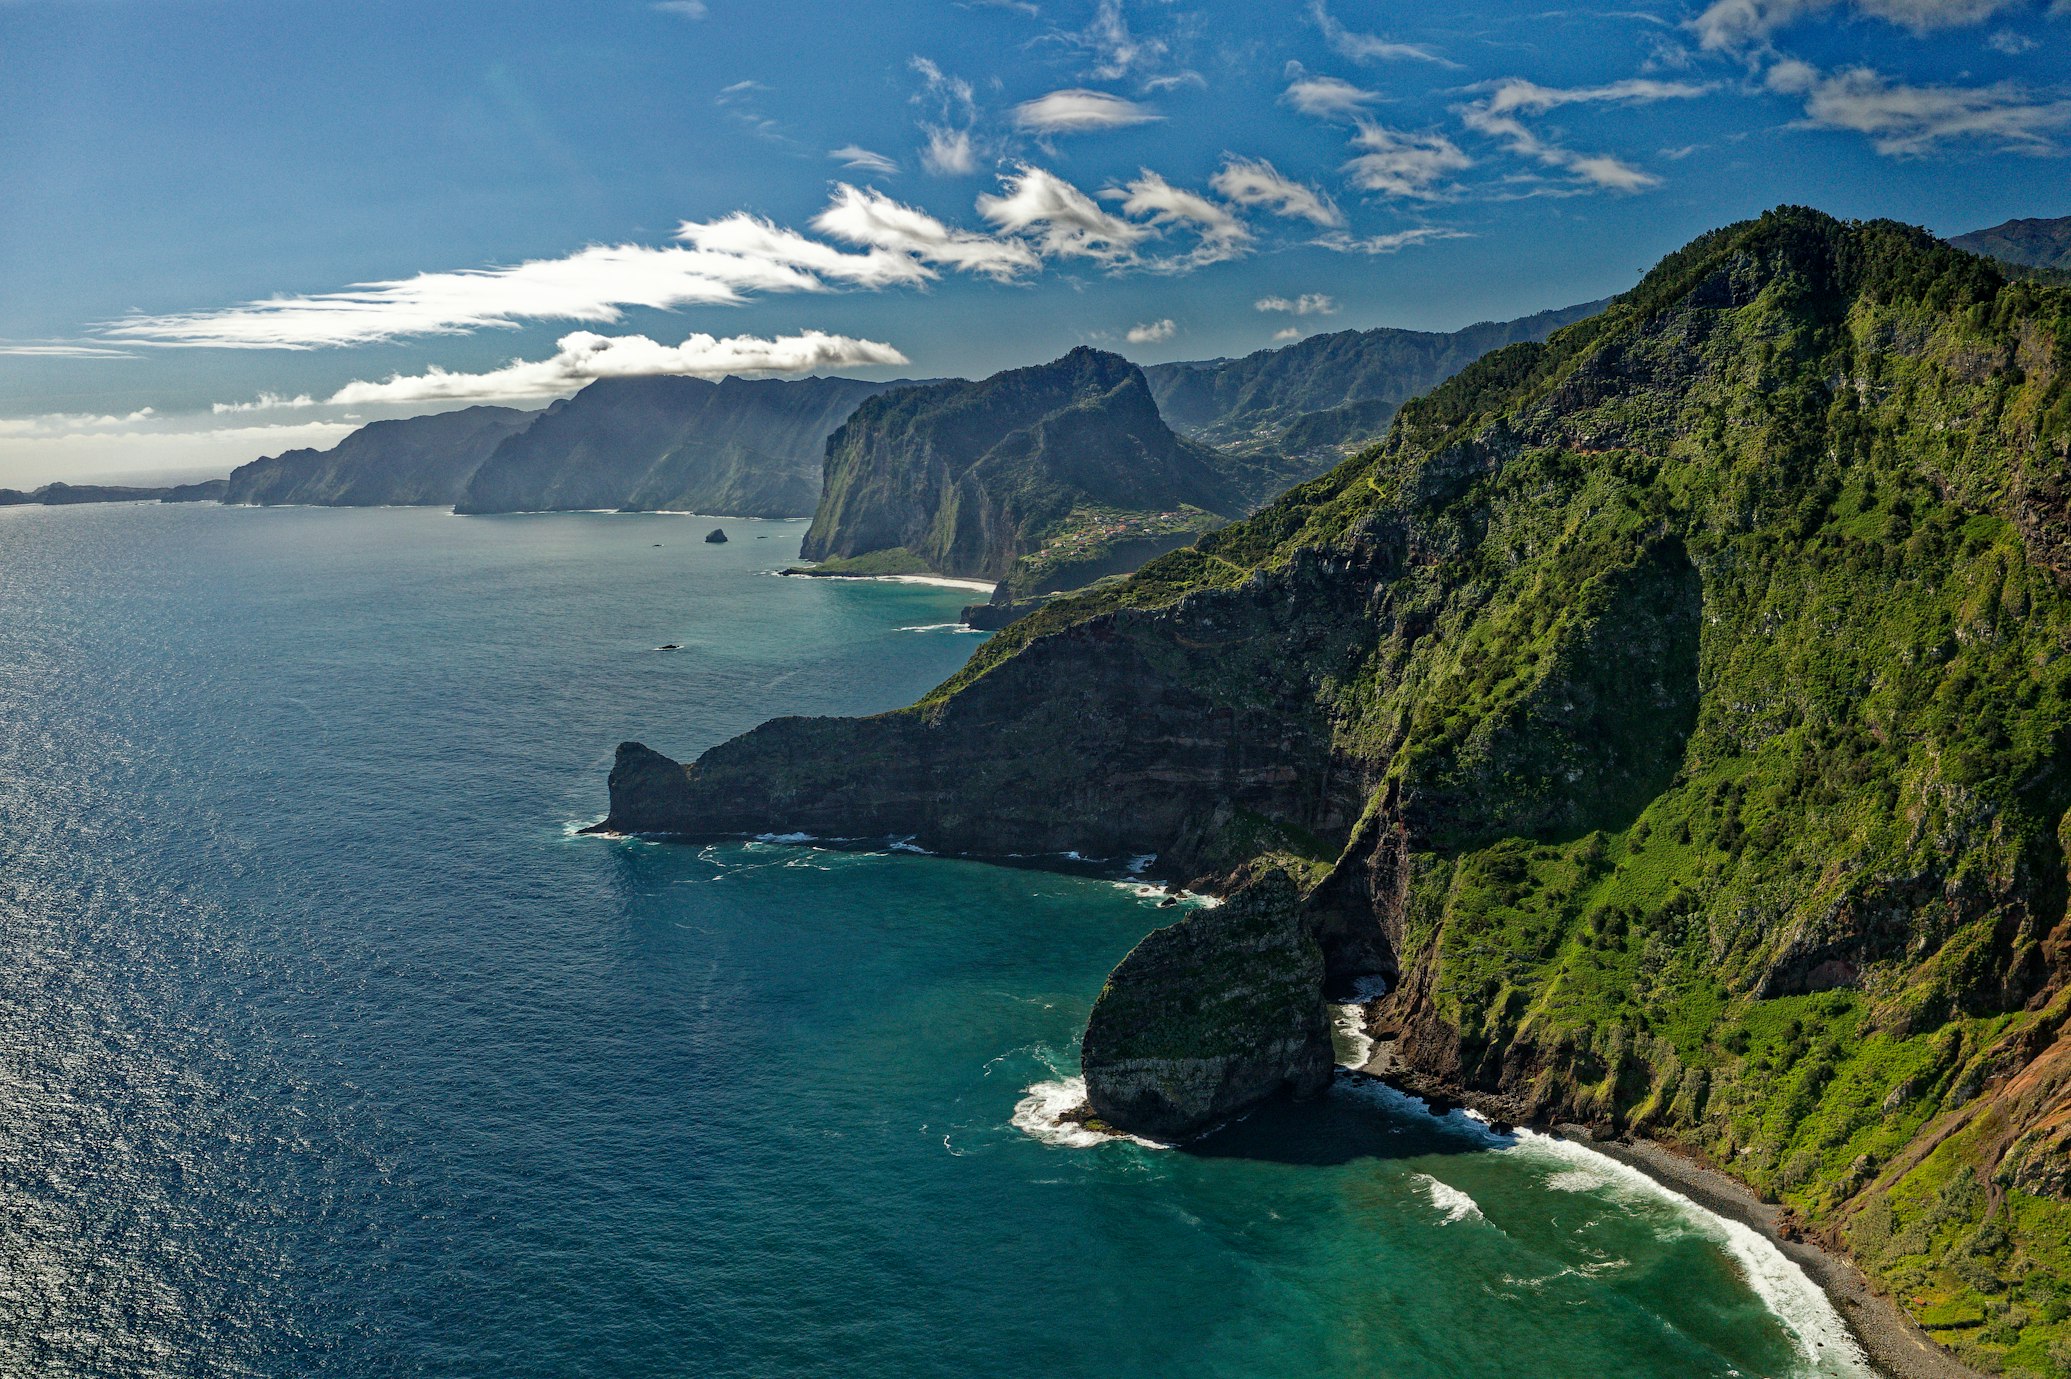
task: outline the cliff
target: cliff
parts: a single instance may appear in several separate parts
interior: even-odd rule
[[[768,379],[659,377],[599,380],[498,445],[471,473],[455,501],[456,510],[468,513],[571,510],[684,511],[747,517],[795,517],[811,514],[819,497],[821,464],[827,438],[863,400],[896,385],[837,378]]]
[[[1887,222],[1852,224],[1789,208],[1697,239],[1597,316],[1487,357],[1400,413],[1383,443],[1119,584],[1052,603],[994,636],[958,676],[909,709],[862,720],[776,720],[683,766],[629,743],[612,775],[610,828],[690,834],[806,830],[831,836],[912,835],[924,846],[977,853],[1159,853],[1158,871],[1243,897],[1270,871],[1298,886],[1299,930],[1274,929],[1272,896],[1226,941],[1195,917],[1115,971],[1089,1025],[1088,1093],[1122,1128],[1192,1126],[1309,1077],[1302,940],[1313,939],[1325,980],[1384,973],[1393,987],[1381,1010],[1414,1080],[1483,1098],[1515,1119],[1566,1119],[1672,1141],[1729,1169],[1853,1256],[1943,1342],[1985,1368],[2062,1374],[2071,1318],[2071,926],[2065,923],[2071,793],[2071,295]],[[1185,1077],[1144,1074],[1194,1056],[1214,1062]]]
[[[221,501],[232,504],[259,505],[405,506],[453,504],[471,474],[502,441],[531,424],[539,413],[502,407],[479,406],[422,417],[372,422],[352,432],[329,450],[300,449],[254,461],[233,470]]]
[[[936,573],[1001,580],[1020,595],[1071,587],[1132,568],[1248,510],[1281,485],[1282,469],[1238,461],[1178,437],[1163,421],[1141,370],[1118,356],[1082,347],[1048,364],[1005,372],[979,382],[947,382],[884,394],[859,407],[827,443],[824,488],[801,552],[806,559],[839,562],[896,559]]]
[[[1598,302],[1547,311],[1508,322],[1482,322],[1454,332],[1438,333],[1387,328],[1319,334],[1285,347],[1258,351],[1241,358],[1154,365],[1144,371],[1164,419],[1183,433],[1207,443],[1248,452],[1321,453],[1382,434],[1401,403],[1427,391],[1493,349],[1528,340],[1542,340],[1556,328],[1599,312],[1606,303]]]

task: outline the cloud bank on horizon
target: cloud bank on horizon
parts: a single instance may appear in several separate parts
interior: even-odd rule
[[[714,71],[710,118],[749,154],[707,153],[747,195],[657,236],[637,231],[499,262],[432,260],[337,286],[205,299],[178,307],[70,317],[59,299],[42,308],[62,329],[0,338],[0,366],[130,371],[139,406],[27,413],[0,424],[0,464],[39,444],[226,433],[221,416],[329,409],[324,426],[355,410],[549,398],[604,377],[799,373],[941,366],[909,341],[930,300],[1007,293],[1001,301],[1114,299],[1111,318],[1080,323],[1078,333],[1183,355],[1205,315],[1174,295],[1222,290],[1222,345],[1250,319],[1259,341],[1295,338],[1287,317],[1337,314],[1349,296],[1347,270],[1447,255],[1497,254],[1537,226],[1572,223],[1591,198],[1610,208],[1675,193],[1695,157],[1755,140],[1805,161],[1897,168],[1942,158],[2059,178],[2071,136],[2071,89],[2058,56],[2071,36],[2071,0],[1733,0],[1592,16],[1624,43],[1547,52],[1518,17],[1467,8],[1427,14],[1338,0],[1259,11],[1185,0],[970,0],[892,38],[855,23],[850,41],[877,43],[881,83],[839,82],[802,92],[779,65]],[[747,40],[786,21],[713,0],[643,7],[674,34]],[[181,356],[219,361],[189,371],[225,381],[205,403],[145,405],[150,370]],[[486,362],[475,339],[518,334],[520,350]],[[335,355],[323,387],[299,382],[322,372],[273,360]],[[708,330],[717,312],[746,313],[762,330]],[[0,40],[22,16],[0,9]]]

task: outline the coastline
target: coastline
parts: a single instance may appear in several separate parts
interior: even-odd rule
[[[1573,1123],[1533,1124],[1532,1128],[1574,1142],[1636,1170],[1668,1190],[1725,1219],[1755,1230],[1798,1266],[1828,1298],[1874,1371],[1886,1379],[1986,1379],[1983,1375],[1934,1343],[1893,1298],[1879,1291],[1846,1254],[1798,1231],[1780,1205],[1763,1201],[1745,1183],[1689,1152],[1653,1139],[1599,1138],[1588,1127]],[[1524,1124],[1500,1098],[1486,1097],[1419,1076],[1396,1063],[1390,1041],[1376,1044],[1376,1056],[1357,1071],[1419,1098],[1438,1111],[1458,1104],[1494,1119]]]
[[[799,568],[792,568],[780,572],[785,575],[811,578],[885,582],[923,585],[977,592],[990,596],[997,586],[997,582],[928,574],[855,574]]]

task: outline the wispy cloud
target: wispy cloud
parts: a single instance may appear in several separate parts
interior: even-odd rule
[[[828,157],[841,163],[844,168],[886,175],[895,174],[899,171],[899,164],[890,157],[851,143],[828,151]]]
[[[1739,52],[1764,45],[1774,33],[1817,14],[1843,8],[1908,29],[1916,35],[1984,22],[1999,13],[2020,6],[2026,0],[1714,0],[1690,23],[1704,48],[1716,51]]]
[[[1299,327],[1290,326],[1274,332],[1271,338],[1277,342],[1290,342],[1302,338],[1303,332]]]
[[[1817,127],[1851,131],[1867,136],[1878,153],[1895,157],[1922,157],[1953,141],[1978,141],[2016,152],[2054,153],[2062,147],[2055,135],[2071,127],[2071,100],[2039,97],[2014,82],[1978,87],[1906,85],[1863,66],[1828,74],[1802,61],[1785,59],[1772,65],[1764,81],[1770,89],[1802,98],[1807,123]]]
[[[133,352],[109,347],[66,343],[0,343],[0,356],[37,357],[76,359],[130,359],[140,357]]]
[[[256,398],[247,402],[229,403],[218,402],[211,405],[211,412],[216,415],[239,414],[284,410],[295,410],[312,408],[319,405],[314,397],[306,393],[290,396],[272,392],[263,392]]]
[[[152,422],[159,419],[155,408],[145,407],[125,414],[47,413],[0,419],[0,436],[19,437],[49,437],[78,432],[105,431]]]
[[[1195,192],[1175,187],[1160,175],[1143,168],[1138,177],[1121,187],[1104,191],[1102,197],[1119,200],[1124,214],[1160,229],[1183,226],[1197,234],[1196,246],[1189,254],[1152,261],[1148,266],[1165,271],[1202,266],[1238,257],[1248,249],[1252,238],[1249,228],[1226,207]]]
[[[701,20],[707,17],[708,7],[704,0],[654,0],[650,7],[656,11],[675,15],[692,20]]]
[[[1175,335],[1177,328],[1174,319],[1167,318],[1152,322],[1139,324],[1127,330],[1125,337],[1128,343],[1139,344],[1163,342],[1170,339]]]
[[[1336,314],[1339,308],[1334,298],[1323,293],[1307,293],[1291,299],[1283,296],[1269,296],[1261,298],[1254,302],[1254,309],[1262,313],[1289,313],[1300,316]]]
[[[1340,252],[1385,255],[1396,253],[1413,246],[1438,241],[1471,237],[1465,232],[1445,227],[1423,226],[1363,238],[1340,233],[1324,236],[1315,241],[1320,246]]]
[[[1489,97],[1459,108],[1460,119],[1469,129],[1500,141],[1510,152],[1564,172],[1587,186],[1631,192],[1657,185],[1660,179],[1612,155],[1581,153],[1546,139],[1524,124],[1524,117],[1541,115],[1556,108],[1580,104],[1634,105],[1702,96],[1712,89],[1707,85],[1646,79],[1630,79],[1592,87],[1554,88],[1511,77],[1495,83]]]
[[[1303,75],[1291,82],[1284,92],[1282,99],[1297,110],[1315,118],[1348,122],[1362,113],[1366,107],[1381,100],[1381,94],[1335,77]]]
[[[1226,200],[1240,206],[1265,206],[1282,217],[1304,219],[1325,228],[1344,224],[1343,214],[1329,196],[1319,189],[1284,176],[1268,161],[1226,155],[1226,162],[1210,180],[1211,188]]]
[[[970,130],[931,125],[923,125],[926,141],[921,152],[922,167],[936,176],[969,176],[977,170],[978,160],[974,137]]]
[[[939,265],[1002,280],[1038,270],[1042,264],[1036,253],[1021,241],[954,229],[925,212],[902,204],[878,192],[840,184],[828,206],[812,221],[813,229],[842,241],[910,256],[928,264]]]
[[[800,374],[819,370],[907,364],[907,358],[890,344],[812,331],[769,339],[744,335],[721,339],[700,332],[671,347],[640,335],[611,337],[580,331],[561,338],[554,356],[540,361],[514,361],[505,367],[482,373],[456,373],[433,367],[423,374],[349,383],[326,400],[333,406],[366,406],[536,398],[568,393],[598,379],[663,376],[721,377],[730,374]]]
[[[1044,256],[1085,258],[1112,263],[1125,257],[1154,232],[1149,228],[1107,213],[1082,191],[1046,170],[1025,164],[1003,179],[1004,194],[979,196],[976,207],[982,216],[1005,231],[1029,236]]]
[[[1055,91],[1015,106],[1014,122],[1021,130],[1044,135],[1083,133],[1133,126],[1162,119],[1156,112],[1123,97],[1084,88],[1074,88]]]
[[[1398,42],[1367,33],[1349,30],[1329,13],[1323,0],[1312,0],[1310,15],[1330,47],[1340,55],[1355,62],[1368,63],[1383,61],[1416,60],[1454,67],[1458,66],[1422,45]]]
[[[1399,130],[1362,118],[1351,143],[1361,152],[1343,166],[1347,175],[1360,189],[1390,197],[1431,200],[1447,195],[1446,178],[1473,165],[1473,159],[1445,135],[1433,131],[1419,132]]]
[[[973,87],[966,79],[945,73],[935,62],[917,55],[911,59],[908,67],[922,78],[922,87],[912,98],[913,103],[929,110],[932,117],[919,122],[925,139],[920,156],[923,169],[936,176],[964,176],[976,172],[980,162],[975,131],[978,120],[978,108]]]

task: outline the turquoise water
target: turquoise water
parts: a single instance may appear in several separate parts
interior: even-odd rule
[[[612,746],[627,736],[685,755],[773,714],[887,709],[951,673],[978,640],[942,627],[968,595],[923,587],[774,579],[804,524],[733,522],[719,547],[690,519],[574,515],[466,520],[427,512],[128,507],[0,510],[0,1373],[29,1375],[1192,1376],[1664,1376],[1857,1374],[1830,1310],[1774,1253],[1582,1149],[1487,1129],[1348,1082],[1319,1102],[1265,1112],[1187,1151],[1069,1140],[1041,1112],[1073,1070],[1073,1039],[1106,970],[1163,915],[1121,884],[896,853],[861,856],[760,843],[696,848],[571,837],[600,811]]]

